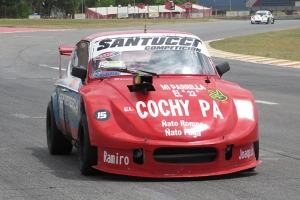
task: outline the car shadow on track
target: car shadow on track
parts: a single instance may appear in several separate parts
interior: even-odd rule
[[[99,181],[103,180],[108,181],[133,182],[171,182],[194,181],[216,181],[221,180],[236,179],[254,176],[258,173],[254,171],[240,172],[224,175],[213,176],[205,177],[181,178],[154,178],[134,177],[130,176],[113,174],[97,171],[93,175],[89,176],[83,176],[80,172],[77,163],[77,150],[75,149],[68,155],[51,155],[46,147],[33,147],[25,149],[32,151],[31,155],[39,160],[39,162],[48,168],[46,171],[44,166],[43,169],[44,173],[51,173],[56,176],[61,178],[68,179],[84,180],[95,181]]]

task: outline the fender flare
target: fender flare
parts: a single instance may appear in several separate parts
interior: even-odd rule
[[[55,122],[58,129],[59,130],[61,131],[61,129],[59,121],[59,114],[58,103],[58,99],[57,94],[55,91],[51,96],[51,100],[53,108]]]

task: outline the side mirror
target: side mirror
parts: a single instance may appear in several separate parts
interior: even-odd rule
[[[86,80],[87,73],[87,69],[80,67],[73,67],[72,70],[71,75],[72,75],[79,78],[84,82],[85,78]]]
[[[230,70],[230,66],[229,66],[228,62],[224,62],[216,66],[217,71],[220,76],[220,77],[225,73]]]

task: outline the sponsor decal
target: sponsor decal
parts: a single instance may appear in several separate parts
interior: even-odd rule
[[[165,135],[168,136],[182,136],[180,135],[188,136],[192,136],[194,138],[200,137],[201,136],[201,132],[200,130],[190,129],[183,129],[183,134],[182,131],[179,129],[174,129],[166,128],[165,131]]]
[[[186,101],[180,100],[171,100],[165,101],[167,100],[161,100],[157,102],[153,101],[154,100],[149,100],[146,105],[146,103],[142,101],[138,101],[136,104],[136,109],[139,116],[143,119],[150,115],[153,117],[157,117],[159,115],[157,114],[162,114],[164,116],[170,116],[168,115],[175,116],[189,116],[189,112],[188,107],[189,100],[184,100]]]
[[[120,75],[120,72],[112,71],[111,72],[107,72],[100,74],[100,78],[103,77],[113,76],[117,76]]]
[[[219,90],[208,90],[209,94],[210,97],[218,101],[227,101],[228,99],[229,98],[225,95]]]
[[[182,94],[177,90],[172,90],[172,94],[173,93],[175,97],[182,97],[184,95],[180,95]]]
[[[120,155],[117,153],[113,154],[110,154],[106,151],[104,151],[103,154],[103,159],[104,163],[108,163],[118,165],[128,165],[129,163],[129,157],[127,156]]]
[[[134,111],[134,109],[130,107],[124,107],[124,111],[127,112]]]
[[[97,110],[95,113],[94,111],[94,117],[96,120],[103,121],[108,120],[110,117],[110,112],[104,109],[100,109],[101,110]]]
[[[78,112],[78,100],[61,92],[59,94],[59,100],[60,104],[64,104],[65,106],[69,106],[74,112]]]
[[[165,132],[166,136],[178,136],[182,135],[182,131],[180,130],[167,128],[166,127]]]
[[[98,69],[94,71],[93,77],[100,77],[100,76],[102,72],[102,70]]]
[[[160,85],[163,91],[164,90],[206,90],[206,89],[203,85],[199,84],[200,85],[194,84],[164,84],[160,84]]]
[[[132,38],[124,38],[106,39],[99,42],[99,46],[97,47],[97,51],[104,50],[102,49],[121,47],[141,46],[145,46],[146,51],[147,50],[152,50],[151,47],[154,48],[164,48],[160,50],[164,50],[169,49],[171,50],[171,48],[175,50],[194,50],[196,46],[197,47],[200,42],[199,40],[192,38],[182,37],[184,38],[174,37],[136,37]]]
[[[252,148],[245,150],[240,149],[240,151],[239,160],[248,159],[253,156],[254,156],[254,151],[253,146]]]
[[[192,127],[201,126],[204,124],[201,122],[190,122],[183,120],[179,120],[179,124],[177,121],[170,121],[162,120],[162,127],[174,127],[178,126],[187,127]]]
[[[162,120],[162,127],[169,127],[178,126],[178,122],[174,121],[168,121]]]
[[[197,52],[201,52],[201,50],[195,47],[178,46],[177,46],[147,46],[146,45],[145,50],[188,50]]]
[[[121,67],[125,67],[125,65],[123,61],[101,61],[99,64],[98,68],[110,68]]]
[[[201,131],[192,129],[184,129],[184,135],[188,135],[193,137],[196,138],[200,136],[201,136]]]
[[[95,60],[104,60],[108,58],[111,58],[117,56],[121,54],[121,52],[117,51],[114,51],[110,52],[106,52],[99,55],[95,57]]]
[[[165,135],[168,136],[180,136],[182,135],[187,136],[191,136],[195,138],[200,137],[202,132],[208,129],[209,128],[208,125],[201,122],[191,122],[183,120],[179,120],[179,122],[175,121],[170,121],[162,120],[162,127],[184,127],[183,132],[180,130],[175,128],[175,129],[166,128],[165,131]],[[186,127],[190,127],[191,128],[186,128]]]
[[[187,128],[189,129],[185,128],[184,130],[184,134],[187,135],[191,136],[195,138],[200,137],[202,134],[202,132],[210,128],[209,127],[208,125],[201,122],[202,123],[196,122],[186,122],[182,120],[179,121],[181,121],[181,125],[187,127],[189,126],[193,128]]]
[[[194,96],[196,97],[198,92],[202,90],[206,90],[206,89],[203,85],[199,84],[200,85],[194,84],[163,84],[159,85],[161,86],[162,90],[171,90],[175,97],[182,97],[183,95],[181,94],[186,93],[189,95],[187,96]]]
[[[100,63],[99,61],[99,65],[98,68],[102,68],[106,67],[108,61],[101,61]]]
[[[204,124],[201,122],[189,122],[182,120],[180,120],[180,126],[188,127],[192,127],[201,126]]]
[[[153,117],[157,117],[158,115],[162,115],[166,117],[169,116],[190,116],[189,111],[189,100],[175,99],[170,99],[168,100],[160,100],[157,102],[150,100],[147,102],[142,101],[138,101],[136,104],[136,110],[140,118],[144,119],[148,117],[149,116]],[[202,100],[198,100],[199,104],[199,108],[203,117],[207,117],[207,111],[212,110],[213,116],[215,118],[217,118],[224,119],[223,115],[219,108],[217,103],[213,100],[211,106],[208,101]]]
[[[78,100],[72,97],[65,94],[66,93],[59,92],[59,99],[58,97],[59,103],[59,118],[60,120],[71,121],[77,120],[78,114]],[[65,106],[69,107],[71,109],[66,109]],[[64,109],[67,112],[65,113],[64,114]]]
[[[119,61],[114,62],[108,61],[102,61],[104,62],[100,62],[98,68],[102,68],[100,69],[96,69],[93,74],[93,77],[98,77],[102,78],[100,77],[116,76],[120,75],[120,72],[114,71],[108,71],[100,70],[104,68],[114,67],[118,67],[119,63]],[[115,64],[117,65],[114,65]]]
[[[75,79],[69,84],[69,87],[74,87],[74,85],[79,81]]]

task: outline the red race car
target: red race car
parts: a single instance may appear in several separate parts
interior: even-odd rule
[[[262,162],[258,160],[259,151],[258,120],[256,106],[252,94],[238,85],[227,81],[221,80],[221,76],[230,69],[229,64],[225,63],[215,66],[203,42],[196,36],[189,33],[172,31],[126,31],[124,32],[103,32],[85,37],[74,46],[61,46],[59,50],[61,55],[70,55],[70,60],[64,77],[60,66],[60,79],[55,82],[52,96],[47,109],[47,118],[46,123],[48,148],[51,154],[70,154],[74,145],[77,149],[79,169],[83,175],[92,174],[95,169],[105,172],[134,176],[159,178],[180,177],[194,177],[218,175],[253,169]]]

